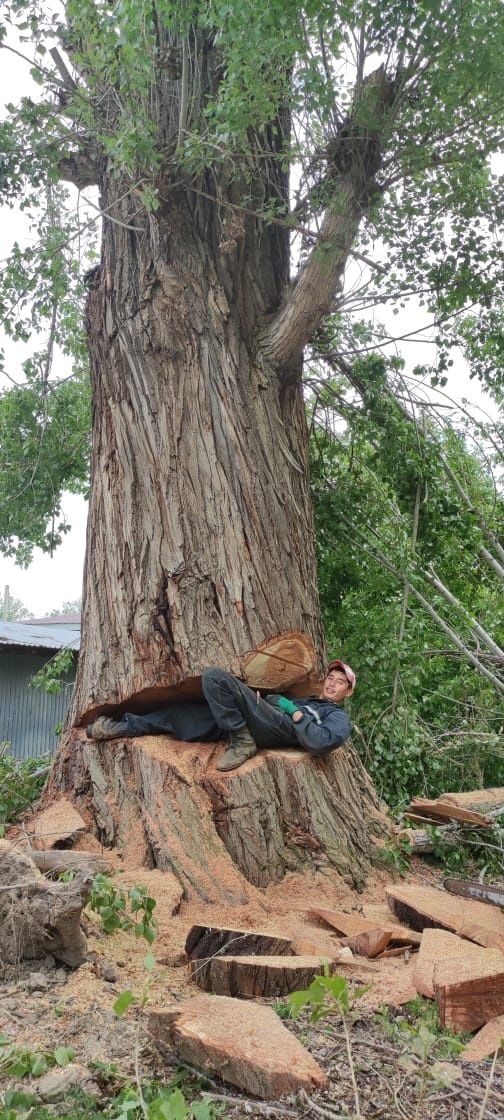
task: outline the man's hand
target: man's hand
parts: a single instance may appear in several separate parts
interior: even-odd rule
[[[303,714],[292,700],[277,694],[269,694],[264,698],[269,704],[287,714],[291,715],[294,721],[297,722],[301,719]]]

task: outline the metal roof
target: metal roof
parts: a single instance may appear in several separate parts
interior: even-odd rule
[[[81,615],[77,612],[61,614],[56,615],[23,619],[17,620],[24,625],[37,625],[41,624],[45,625],[54,626],[61,625],[70,626],[74,629],[80,628],[81,620]]]
[[[37,648],[46,648],[56,650],[67,648],[78,651],[80,647],[80,630],[77,626],[71,628],[67,625],[40,625],[15,622],[8,622],[0,621],[0,646],[4,645]]]

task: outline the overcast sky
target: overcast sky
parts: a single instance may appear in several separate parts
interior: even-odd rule
[[[27,570],[20,569],[13,561],[0,556],[0,589],[3,593],[5,586],[9,586],[11,595],[22,600],[33,615],[39,616],[61,607],[63,602],[76,599],[81,593],[85,547],[86,505],[82,498],[66,494],[62,510],[73,528],[52,558],[37,550],[34,561]],[[32,82],[27,65],[5,50],[1,50],[0,91],[0,114],[4,112],[4,103],[17,100],[22,94],[31,94],[36,98],[40,89]],[[490,414],[493,406],[483,395],[476,383],[470,381],[466,367],[460,358],[450,376],[450,382],[446,392],[457,400],[465,399]],[[0,209],[0,262],[7,256],[14,240],[26,243],[28,230],[25,216],[6,208]],[[408,309],[395,316],[390,315],[387,327],[396,334],[405,334],[426,325],[425,313],[410,302]],[[399,344],[410,369],[418,363],[432,363],[435,359],[435,348],[429,341],[429,332],[422,336],[425,341],[411,341]],[[18,380],[22,380],[21,363],[27,352],[26,348],[15,347],[6,340],[0,328],[0,347],[7,351],[9,373]],[[346,285],[358,282],[358,271],[354,269]],[[385,322],[383,311],[378,309],[376,316]],[[21,49],[28,54],[27,45],[22,44]]]

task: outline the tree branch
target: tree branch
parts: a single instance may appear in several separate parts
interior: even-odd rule
[[[330,310],[341,283],[346,264],[363,215],[368,208],[377,189],[374,177],[381,164],[381,145],[395,94],[395,85],[382,66],[357,86],[351,115],[327,149],[329,164],[325,184],[329,188],[335,184],[330,202],[323,219],[319,237],[306,262],[287,291],[282,307],[260,332],[260,345],[265,357],[276,365],[284,366],[298,357],[318,326],[323,316]]]
[[[71,182],[81,191],[88,187],[98,185],[99,181],[100,157],[96,147],[90,143],[89,147],[84,147],[74,152],[70,153],[61,160],[58,165],[60,178],[65,181]]]

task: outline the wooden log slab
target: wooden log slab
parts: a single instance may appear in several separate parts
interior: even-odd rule
[[[436,967],[434,975],[434,990],[440,1018],[442,1025],[456,1032],[474,1031],[492,1019],[504,1014],[504,954],[501,965],[497,966],[491,961],[471,964],[460,960],[442,962]]]
[[[504,1052],[504,1015],[500,1015],[486,1023],[470,1041],[461,1052],[460,1057],[461,1061],[479,1061],[494,1055],[498,1051]]]
[[[204,990],[211,990],[210,969],[213,960],[221,956],[263,956],[267,955],[282,956],[292,954],[293,950],[292,941],[275,933],[253,930],[224,929],[219,927],[196,925],[189,930],[185,945],[185,951],[190,964],[191,976]]]
[[[449,800],[435,799],[414,798],[409,805],[407,815],[413,814],[442,822],[448,820],[463,823],[472,824],[476,827],[488,827],[492,822],[492,818]]]
[[[307,988],[315,976],[324,974],[324,968],[329,967],[332,974],[337,968],[336,961],[330,965],[318,956],[218,956],[210,961],[208,970],[209,990],[216,994],[247,999],[271,998],[283,997],[294,991]],[[197,969],[199,962],[193,961],[190,966],[191,975],[201,987]]]
[[[315,672],[317,661],[317,655],[311,639],[306,634],[299,631],[289,631],[275,636],[262,642],[243,659],[243,678],[250,687],[272,691],[281,691],[307,679]]]
[[[288,1093],[325,1088],[328,1082],[327,1076],[312,1056],[284,1026],[274,1011],[267,1007],[222,996],[201,994],[167,1010],[152,1008],[148,1015],[148,1029],[154,1041],[171,1046],[182,1060],[211,1072],[227,1083],[234,1085],[260,1099],[274,1100]]]
[[[497,949],[486,949],[443,929],[426,928],[423,932],[419,952],[415,960],[413,971],[413,982],[419,994],[431,999],[435,999],[434,980],[438,966],[443,962],[448,961],[459,967],[462,978],[465,968],[476,968],[479,964],[489,962],[497,967],[504,963],[504,955]]]
[[[420,932],[426,928],[444,928],[486,947],[504,950],[504,916],[494,908],[483,903],[457,897],[437,889],[404,884],[386,889],[387,900],[390,910],[401,921],[408,923],[415,930]]]

